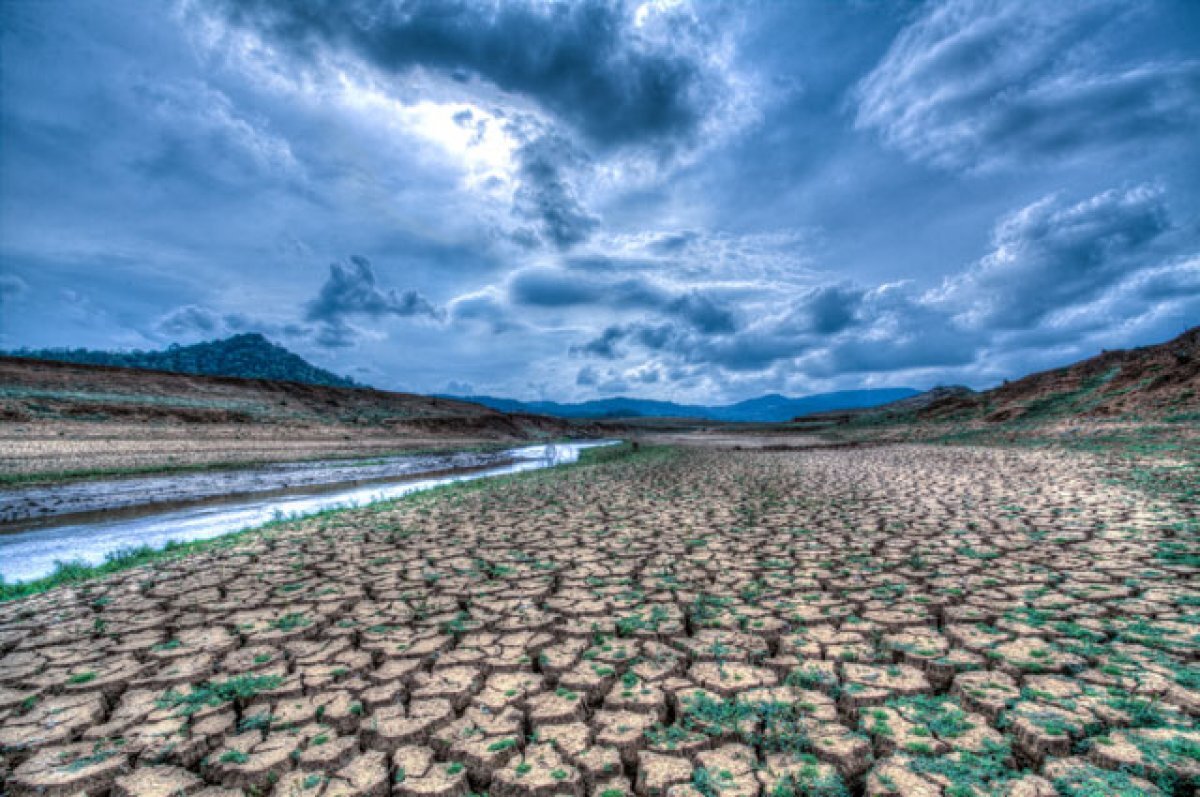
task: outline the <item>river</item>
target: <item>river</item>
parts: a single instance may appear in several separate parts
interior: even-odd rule
[[[435,457],[388,458],[402,475],[395,480],[373,480],[365,485],[360,472],[351,467],[343,471],[354,478],[340,485],[327,483],[289,487],[285,494],[273,489],[269,495],[242,494],[235,497],[208,496],[182,506],[157,504],[139,507],[118,501],[113,510],[38,519],[23,530],[19,524],[0,535],[0,577],[9,582],[27,581],[51,574],[59,560],[99,565],[112,552],[143,546],[160,548],[170,541],[183,542],[206,539],[255,527],[277,519],[303,516],[334,508],[348,508],[399,497],[453,483],[536,470],[576,461],[583,449],[615,443],[611,441],[584,441],[520,447],[499,452],[466,469],[449,469]],[[113,496],[128,495],[128,480],[113,480],[109,483]],[[243,474],[246,483],[261,484],[263,469],[231,472]],[[88,495],[104,495],[105,482],[88,482]],[[419,459],[427,466],[425,477],[407,465]],[[366,466],[377,470],[381,461],[373,460]],[[72,485],[65,485],[58,490],[71,490]]]

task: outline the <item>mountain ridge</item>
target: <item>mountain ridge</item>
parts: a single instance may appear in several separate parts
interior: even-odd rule
[[[571,403],[548,401],[523,401],[485,395],[458,396],[445,394],[440,397],[481,404],[504,412],[527,412],[562,418],[615,418],[663,417],[732,422],[783,422],[800,415],[817,412],[871,407],[920,395],[919,391],[910,387],[836,391],[799,397],[789,397],[774,393],[729,404],[719,405],[682,404],[674,402],[622,396]]]

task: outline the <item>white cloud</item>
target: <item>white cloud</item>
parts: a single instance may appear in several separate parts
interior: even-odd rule
[[[1200,60],[1164,60],[1150,56],[1124,61],[1119,54],[1130,6],[1108,0],[1093,2],[1042,2],[1038,0],[946,0],[930,4],[929,9],[900,34],[880,62],[853,91],[858,129],[877,131],[886,143],[915,159],[958,171],[1025,165],[1034,160],[1074,158],[1097,149],[1119,147],[1193,129],[1200,114]]]
[[[967,326],[990,328],[1029,328],[1053,313],[1089,301],[1130,273],[1159,264],[1164,254],[1158,244],[1171,228],[1163,191],[1151,183],[1122,189],[1112,189],[1075,203],[1067,202],[1059,195],[1047,196],[1006,216],[994,228],[991,251],[963,272],[946,280],[940,288],[927,294],[928,301],[955,313]]]

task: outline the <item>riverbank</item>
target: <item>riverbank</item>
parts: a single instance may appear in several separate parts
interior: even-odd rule
[[[241,502],[226,501],[136,516],[38,528],[18,533],[0,534],[0,599],[10,599],[151,562],[197,551],[241,537],[245,529],[261,529],[292,521],[378,503],[385,504],[409,495],[440,491],[448,486],[494,482],[528,472],[605,460],[600,450],[624,452],[626,447],[613,445],[615,441],[586,441],[506,450],[496,464],[398,481],[348,486],[345,490],[282,496],[259,497]]]
[[[390,456],[399,452],[461,450],[603,436],[588,424],[518,413],[506,413],[462,401],[364,388],[342,388],[277,381],[191,375],[0,357],[0,486],[61,483],[84,479],[218,470],[271,463]]]
[[[378,482],[441,472],[447,473],[500,465],[512,458],[509,448],[495,448],[487,451],[459,451],[405,455],[353,460],[323,460],[269,464],[254,468],[225,468],[177,474],[90,480],[51,486],[32,486],[0,489],[0,533],[15,525],[28,527],[64,516],[129,510],[166,505],[179,505],[213,499],[226,499],[299,490]]]

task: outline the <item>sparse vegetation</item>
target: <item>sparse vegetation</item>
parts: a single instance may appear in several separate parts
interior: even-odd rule
[[[776,797],[836,797],[926,789],[957,797],[999,797],[1040,777],[1064,795],[1186,793],[1196,785],[1197,593],[1188,579],[1196,506],[1177,478],[1158,478],[1154,450],[1127,459],[1028,446],[881,446],[858,450],[787,452],[679,450],[641,444],[588,451],[578,465],[443,488],[394,502],[316,516],[185,549],[118,557],[97,581],[66,568],[55,590],[0,606],[0,639],[19,646],[40,611],[55,639],[31,650],[95,650],[85,662],[46,659],[32,671],[16,647],[0,658],[0,681],[15,706],[0,722],[0,745],[50,716],[74,734],[98,724],[130,737],[141,724],[181,722],[193,734],[223,734],[202,763],[180,765],[215,783],[315,791],[350,775],[334,766],[318,779],[302,762],[324,757],[414,792],[468,787],[485,771],[499,794],[578,790],[590,778],[597,793],[664,793],[677,786],[702,795],[761,793]],[[70,754],[81,775],[125,759],[119,747]],[[18,752],[13,777],[34,782],[33,758]],[[169,746],[139,754],[136,763],[176,760]],[[151,692],[113,686],[135,678],[165,684]],[[33,701],[24,692],[43,682],[58,687]]]

